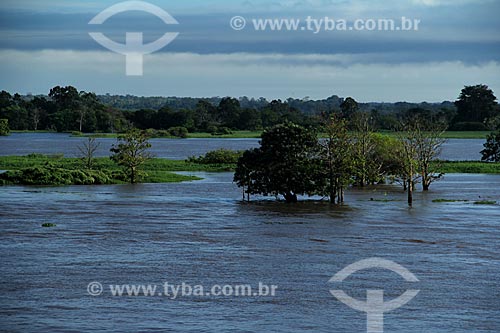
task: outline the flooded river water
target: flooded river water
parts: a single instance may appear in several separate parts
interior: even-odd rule
[[[366,313],[353,310],[333,297],[328,290],[340,289],[363,302],[369,289],[382,289],[387,300],[395,298],[408,289],[419,289],[419,294],[405,306],[385,314],[385,332],[500,332],[500,205],[500,176],[454,174],[433,185],[429,193],[417,192],[413,209],[407,208],[404,194],[398,186],[348,190],[345,207],[335,207],[323,202],[306,201],[293,206],[260,197],[250,203],[241,202],[241,192],[232,182],[232,173],[212,174],[196,173],[205,180],[185,183],[100,186],[35,187],[0,187],[0,332],[345,332],[366,332]],[[165,281],[172,285],[254,285],[277,285],[276,296],[181,296],[175,299],[164,296],[113,296],[107,286],[131,284],[164,286]],[[395,273],[378,268],[359,271],[341,283],[329,283],[330,278],[349,264],[372,256],[396,261],[414,274],[420,282],[409,283]],[[88,285],[98,281],[104,288],[99,296],[89,295]],[[482,200],[497,201],[495,205],[474,204]],[[432,202],[436,199],[464,200],[446,203]],[[194,154],[195,148],[187,147],[184,154]],[[44,223],[57,224],[52,228],[41,228]],[[7,152],[3,140],[1,150]]]

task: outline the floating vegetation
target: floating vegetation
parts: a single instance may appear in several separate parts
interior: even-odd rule
[[[436,199],[431,202],[436,203],[446,203],[463,202],[468,202],[468,200],[449,199]]]
[[[403,200],[395,199],[378,199],[370,198],[369,201],[376,202],[382,202],[386,203],[391,202],[396,202],[401,201]]]
[[[416,239],[407,239],[409,240],[404,240],[411,243],[420,244],[429,244],[434,245],[432,244],[437,244],[436,242],[420,240]]]
[[[329,243],[329,241],[327,240],[320,239],[310,238],[309,240],[314,242],[323,243]]]
[[[473,203],[476,205],[496,205],[497,202],[495,201],[489,201],[486,200],[482,201],[477,201]]]
[[[57,225],[53,223],[45,223],[41,225],[42,227],[47,228],[56,227]]]

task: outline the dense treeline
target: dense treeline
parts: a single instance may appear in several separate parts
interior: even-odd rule
[[[368,115],[376,129],[392,130],[400,123],[406,119],[417,116],[432,123],[445,123],[450,130],[494,130],[500,126],[500,111],[493,92],[485,85],[464,87],[456,103],[446,102],[440,104],[384,103],[359,103],[350,97],[345,99],[334,96],[324,100],[313,101],[306,98],[301,100],[293,99],[268,101],[264,99],[234,98],[229,97],[204,99],[121,96],[100,96],[71,87],[53,87],[47,96],[23,96],[2,91],[0,95],[0,119],[6,119],[11,130],[40,130],[94,132],[112,133],[123,132],[132,127],[143,129],[168,130],[172,128],[184,128],[191,132],[209,132],[215,134],[226,134],[232,130],[261,130],[288,121],[304,126],[318,128],[322,117],[326,115],[336,114],[349,121],[355,113],[361,112]]]
[[[0,119],[7,119],[10,130],[51,130],[61,132],[67,131],[94,132],[107,132],[122,131],[127,128],[128,124],[122,112],[106,106],[99,102],[95,94],[82,91],[80,92],[74,87],[58,87],[51,89],[48,97],[35,97],[30,99],[24,98],[17,94],[11,95],[5,91],[0,92]]]

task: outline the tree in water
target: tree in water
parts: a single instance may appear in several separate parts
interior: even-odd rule
[[[297,202],[299,195],[314,195],[317,188],[316,182],[318,179],[317,174],[320,166],[319,159],[319,147],[317,137],[315,133],[292,123],[284,123],[263,132],[259,148],[248,151],[239,159],[234,179],[239,187],[246,186],[248,194],[261,194],[265,196],[272,195],[277,196],[281,195],[287,203]]]
[[[401,175],[405,188],[407,192],[408,206],[413,207],[413,194],[415,185],[420,178],[418,171],[418,136],[416,131],[408,124],[402,124],[402,126],[397,133],[400,146],[398,159],[400,160],[401,170]]]
[[[145,133],[137,129],[133,129],[128,132],[122,137],[119,138],[117,144],[112,146],[111,151],[113,154],[110,158],[124,168],[125,172],[130,183],[133,184],[137,183],[141,175],[142,175],[141,168],[146,162],[152,158],[152,154],[147,151],[151,148],[151,146]]]
[[[327,180],[325,186],[319,194],[328,195],[331,203],[343,204],[344,200],[344,192],[350,181],[354,166],[354,161],[353,157],[354,145],[353,141],[348,132],[348,122],[344,119],[340,119],[340,117],[333,115],[324,122],[323,129],[326,135],[326,140],[320,142],[322,149],[321,154],[323,169],[321,174],[322,178]],[[320,184],[319,180],[317,183]]]
[[[351,124],[353,131],[353,153],[355,157],[354,170],[355,184],[361,187],[380,181],[380,172],[382,165],[377,155],[377,142],[375,139],[375,135],[371,117],[368,113],[358,112],[352,116]]]
[[[443,144],[447,141],[442,137],[446,129],[446,125],[437,123],[426,126],[428,127],[422,128],[417,121],[413,126],[417,142],[417,154],[418,168],[421,176],[422,186],[424,191],[428,191],[432,183],[441,179],[445,175],[438,171],[442,164],[438,158],[441,153]]]
[[[80,153],[80,158],[83,163],[84,167],[89,170],[92,170],[95,163],[95,154],[100,145],[101,144],[95,140],[97,139],[90,137],[89,137],[87,141],[82,143],[78,148],[78,149]]]

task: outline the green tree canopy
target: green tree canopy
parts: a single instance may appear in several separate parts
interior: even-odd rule
[[[320,165],[318,156],[319,152],[319,147],[316,133],[292,123],[285,123],[274,127],[262,133],[261,147],[246,152],[239,160],[234,179],[238,186],[246,186],[248,194],[255,194],[283,196],[287,202],[297,202],[297,196],[306,194],[310,195],[315,194],[318,187],[316,184],[318,169]]]
[[[113,154],[110,158],[123,167],[130,183],[133,184],[137,183],[141,175],[141,168],[146,162],[152,158],[152,156],[148,151],[151,147],[147,137],[144,132],[134,129],[128,132],[123,136],[119,138],[119,142],[115,145],[112,146],[111,151]]]
[[[354,115],[359,109],[359,104],[351,97],[347,97],[344,101],[340,106],[342,115],[343,118],[347,119],[351,119]]]
[[[493,116],[498,112],[496,99],[497,99],[492,90],[485,85],[476,85],[474,86],[467,86],[462,90],[458,99],[455,103],[457,110],[456,122],[476,122],[481,123]]]

